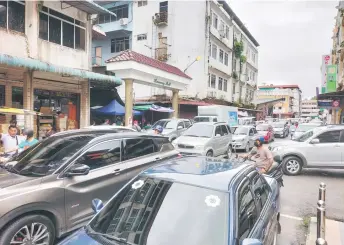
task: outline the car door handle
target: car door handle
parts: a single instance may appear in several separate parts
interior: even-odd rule
[[[112,172],[116,175],[119,175],[121,173],[121,169],[116,169]]]
[[[155,160],[161,160],[161,158],[160,157],[156,157]]]

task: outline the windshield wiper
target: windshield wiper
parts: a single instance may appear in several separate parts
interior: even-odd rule
[[[1,164],[0,167],[8,171],[9,172],[17,174],[19,174],[19,171],[15,169],[12,165],[6,165],[8,166]]]
[[[119,243],[122,243],[131,245],[135,245],[136,244],[127,241],[127,239],[114,236],[113,236],[109,234],[103,233],[92,231],[89,230],[89,228],[86,228],[86,232],[87,234],[93,236],[91,235],[105,237],[106,239],[113,240]]]

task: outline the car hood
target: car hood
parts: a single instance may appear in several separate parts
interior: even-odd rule
[[[287,140],[285,143],[284,141],[276,142],[269,145],[274,148],[274,147],[283,146],[288,146],[293,145],[291,146],[303,144],[305,142],[300,142],[291,140]]]
[[[0,188],[4,188],[15,185],[32,180],[32,179],[36,179],[36,178],[19,175],[12,173],[11,173],[6,170],[1,168],[0,171]]]
[[[246,135],[232,135],[232,139],[233,141],[237,141],[242,140],[246,138]]]
[[[279,132],[283,131],[283,128],[273,128],[275,132]]]
[[[88,235],[86,233],[84,228],[82,228],[68,237],[57,245],[100,245],[102,244],[98,242]],[[113,243],[116,244],[118,243]],[[123,244],[125,244],[124,242]]]
[[[174,141],[175,144],[179,144],[194,145],[204,145],[208,142],[210,138],[200,137],[199,137],[181,136]]]

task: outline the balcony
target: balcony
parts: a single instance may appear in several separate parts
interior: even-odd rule
[[[164,48],[157,48],[155,51],[155,59],[160,60],[158,61],[166,62],[170,56],[171,55],[167,53],[167,47],[162,47]]]
[[[161,13],[156,13],[154,17],[153,16],[153,20],[155,24],[155,25],[160,26],[167,26],[168,22],[168,12],[159,12]]]
[[[92,66],[104,66],[102,59],[102,57],[98,56],[94,57],[92,57]]]

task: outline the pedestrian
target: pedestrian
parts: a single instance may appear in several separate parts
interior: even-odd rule
[[[154,129],[154,133],[160,135],[162,135],[163,129],[163,127],[159,125],[157,125]]]
[[[23,131],[23,135],[24,135],[26,139],[22,141],[16,147],[11,150],[10,151],[10,152],[14,152],[16,151],[20,153],[21,152],[33,146],[38,143],[38,140],[34,138],[34,131],[30,129],[24,129]]]
[[[53,128],[51,124],[48,124],[47,131],[45,135],[45,137],[49,137],[54,134],[55,134],[55,130],[54,132]]]
[[[18,152],[17,151],[17,150],[12,151],[23,141],[23,137],[17,135],[17,127],[14,125],[10,125],[8,129],[8,134],[1,134],[1,140],[4,148],[4,152],[6,156],[11,156]]]
[[[249,154],[249,158],[255,161],[255,165],[257,169],[258,172],[262,174],[267,173],[271,167],[273,163],[273,156],[271,152],[268,148],[263,145],[261,141],[257,139],[258,140],[255,140],[254,145],[257,149],[257,152],[253,155]]]
[[[110,125],[110,120],[109,119],[105,119],[104,123],[102,124],[105,125]]]
[[[142,131],[141,130],[141,127],[139,125],[137,120],[135,120],[133,124],[133,129],[137,131],[138,132]]]
[[[10,122],[10,125],[12,125],[16,127],[17,129],[17,135],[20,135],[21,133],[21,131],[17,124],[17,121],[12,119]]]

